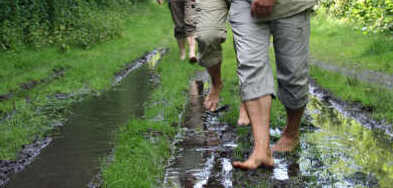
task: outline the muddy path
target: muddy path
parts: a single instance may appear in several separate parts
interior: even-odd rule
[[[275,168],[269,170],[262,168],[252,171],[244,171],[232,168],[231,162],[235,160],[245,160],[252,150],[252,136],[250,127],[239,127],[220,121],[220,117],[227,110],[232,110],[224,105],[218,112],[206,113],[202,106],[204,89],[203,84],[207,79],[206,73],[199,73],[191,82],[189,94],[190,98],[181,132],[177,136],[174,153],[166,169],[163,187],[222,187],[226,188],[237,187],[390,187],[393,183],[393,150],[391,137],[380,131],[374,131],[368,128],[355,119],[337,110],[335,106],[321,100],[316,96],[311,97],[301,129],[300,145],[295,152],[287,153],[274,153]],[[279,139],[283,127],[276,125],[270,125],[271,145]]]
[[[366,70],[362,70],[350,69],[340,66],[338,66],[322,62],[314,58],[310,58],[310,64],[329,71],[339,73],[349,77],[350,78],[354,78],[361,81],[370,83],[371,84],[376,84],[385,88],[392,89],[393,87],[393,75],[391,75],[384,73],[374,71]]]
[[[0,161],[0,187],[38,187],[42,188],[63,187],[86,187],[88,184],[99,171],[103,159],[111,152],[113,147],[111,143],[114,131],[121,125],[125,123],[131,118],[143,116],[144,107],[143,104],[147,99],[152,88],[152,81],[153,77],[151,71],[159,60],[161,56],[167,52],[164,48],[159,50],[155,50],[132,62],[124,68],[124,70],[116,74],[114,84],[114,88],[98,96],[90,96],[80,103],[75,104],[72,108],[72,114],[64,124],[53,131],[50,137],[40,140],[24,147],[17,160],[13,161]],[[72,95],[60,96],[63,99],[73,96]]]

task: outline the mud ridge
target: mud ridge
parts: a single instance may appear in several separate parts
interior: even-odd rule
[[[153,64],[155,64],[153,66],[160,60],[161,56],[166,54],[169,50],[168,48],[162,48],[158,49],[154,49],[153,51],[145,53],[146,54],[137,59],[132,61],[132,62],[127,64],[123,69],[115,74],[115,78],[113,84],[111,85],[116,85],[131,72],[144,64],[151,62]]]
[[[47,84],[54,80],[58,79],[64,76],[65,70],[65,68],[60,68],[56,69],[57,68],[53,69],[53,74],[46,78],[45,78],[38,80],[33,80],[23,83],[19,84],[19,90],[15,91],[5,94],[1,94],[0,97],[0,102],[6,101],[11,99],[14,95],[17,95],[25,91],[28,91],[40,85]]]
[[[351,78],[355,78],[358,80],[374,84],[377,84],[385,88],[392,89],[393,87],[393,75],[391,75],[384,73],[374,71],[364,70],[352,70],[354,69],[349,70],[348,68],[343,67],[325,63],[317,60],[313,58],[310,59],[310,64],[314,65],[325,70],[342,74]]]
[[[51,143],[52,139],[53,138],[47,137],[46,138],[34,142],[33,144],[25,145],[22,150],[18,155],[17,160],[12,161],[8,160],[0,160],[0,187],[3,187],[9,181],[11,176],[17,173],[22,171],[25,167],[32,163],[37,156],[38,156],[42,149],[43,149]]]
[[[27,166],[31,164],[41,152],[44,149],[50,144],[53,139],[51,137],[47,137],[42,139],[34,141],[34,143],[23,146],[22,151],[17,154],[17,160],[0,160],[0,187],[5,187],[9,181],[12,176],[24,170]],[[126,65],[124,69],[116,74],[112,85],[115,86],[119,84],[130,73],[140,67],[144,64],[149,63],[149,65],[155,67],[161,58],[161,56],[167,53],[169,49],[160,48],[144,54],[143,56],[137,59]],[[91,187],[100,187],[100,183],[102,183],[100,172],[91,181],[88,186]],[[56,100],[64,100],[73,97],[79,94],[57,94],[52,97]],[[86,91],[81,91],[78,93],[82,96],[91,94],[91,90],[81,89]],[[0,120],[0,122],[12,117],[12,113],[5,115],[3,119]],[[57,74],[62,76],[64,73],[64,69]],[[64,123],[58,122],[54,127],[57,125],[62,126]]]
[[[379,121],[372,119],[369,110],[368,112],[366,107],[358,103],[352,103],[344,101],[339,98],[335,96],[329,91],[325,89],[318,85],[316,81],[310,78],[310,93],[318,98],[323,101],[336,108],[339,112],[356,120],[369,129],[373,130],[377,130],[382,132],[387,135],[393,140],[393,126],[385,121]]]

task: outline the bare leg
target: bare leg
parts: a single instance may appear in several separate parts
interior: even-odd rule
[[[244,102],[242,102],[240,106],[239,113],[238,125],[242,126],[246,126],[250,124],[250,121],[249,116],[247,111],[246,106]]]
[[[275,152],[285,152],[292,151],[296,148],[299,143],[299,130],[300,122],[304,112],[305,108],[306,107],[302,107],[302,108],[294,110],[288,109],[289,108],[286,109],[287,113],[287,125],[282,134],[281,137],[277,143],[272,147],[272,151]]]
[[[191,36],[187,37],[187,38],[189,46],[189,54],[190,62],[195,62],[197,61],[195,53],[195,47],[196,43],[195,38],[194,36]]]
[[[186,58],[186,54],[185,43],[185,39],[181,38],[177,38],[177,41],[180,53],[180,59],[183,60]]]
[[[212,87],[207,97],[205,98],[204,105],[207,110],[212,111],[216,110],[218,102],[219,102],[219,95],[223,86],[221,79],[221,63],[216,64],[208,68],[207,69],[212,81]]]
[[[272,100],[271,96],[267,95],[250,101],[246,101],[246,107],[249,114],[251,120],[252,128],[254,139],[254,145],[253,152],[245,162],[241,162],[237,161],[233,162],[233,166],[237,168],[250,169],[250,170],[255,169],[262,165],[264,166],[271,167],[275,164],[274,163],[271,150],[269,145],[270,143],[269,123],[270,119],[270,112]]]

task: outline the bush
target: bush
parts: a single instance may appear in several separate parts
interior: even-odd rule
[[[325,7],[328,13],[345,21],[349,21],[353,23],[357,23],[359,25],[360,29],[367,33],[368,32],[380,32],[393,33],[393,0],[320,0],[320,7]]]
[[[24,46],[40,47],[55,44],[63,46],[75,45],[82,47],[89,47],[100,41],[108,40],[120,35],[121,31],[122,14],[126,13],[127,9],[133,5],[137,0],[0,0],[0,49],[6,50],[9,49],[15,49]]]

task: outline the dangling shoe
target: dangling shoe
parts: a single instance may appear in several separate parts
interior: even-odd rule
[[[197,58],[194,56],[189,58],[189,63],[191,64],[195,64],[197,62]]]

